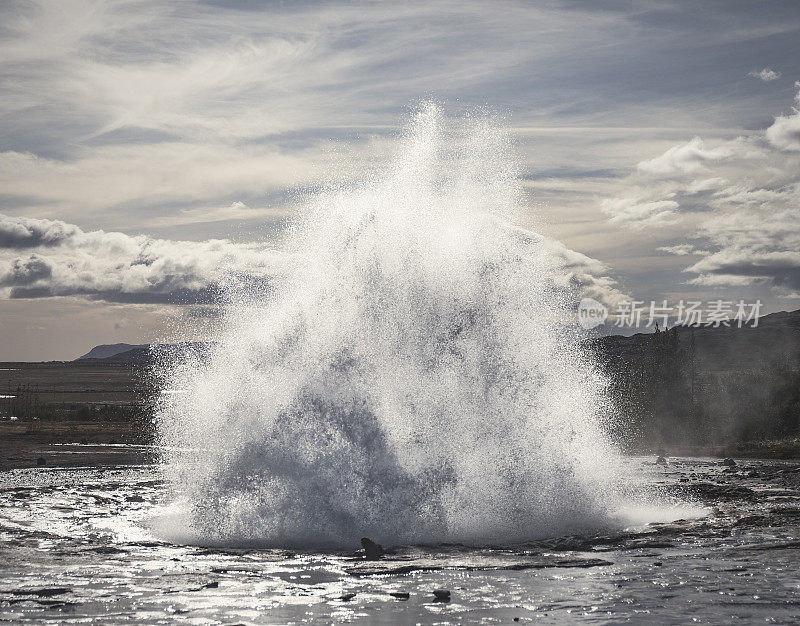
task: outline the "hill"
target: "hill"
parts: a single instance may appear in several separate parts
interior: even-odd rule
[[[796,368],[800,363],[800,310],[789,312],[778,312],[761,317],[755,327],[747,326],[741,327],[710,326],[692,327],[678,326],[673,329],[676,333],[681,347],[687,350],[694,341],[694,357],[697,370],[707,372],[745,371],[783,360]],[[593,347],[602,361],[619,360],[641,361],[650,350],[657,336],[653,329],[646,333],[639,333],[631,336],[609,335],[592,340]]]
[[[762,440],[796,440],[800,435],[800,311],[776,313],[764,316],[755,327],[682,327],[630,336],[604,336],[586,343],[610,382],[608,390],[614,414],[609,420],[609,427],[634,450],[658,447],[686,450],[716,446],[747,446]]]
[[[164,355],[170,357],[174,356],[178,353],[189,351],[195,351],[202,354],[213,344],[209,342],[180,342],[173,344],[132,345],[128,344],[116,344],[112,346],[98,346],[75,361],[84,361],[97,363],[114,364],[146,365],[151,363],[160,356]],[[107,356],[100,356],[105,348],[116,348],[123,347],[119,350],[109,350]]]
[[[91,359],[106,359],[122,353],[128,352],[134,350],[147,350],[150,346],[146,344],[139,345],[135,345],[124,343],[118,343],[116,344],[105,344],[96,346],[87,353],[75,360],[77,361]]]

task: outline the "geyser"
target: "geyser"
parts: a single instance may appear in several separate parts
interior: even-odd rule
[[[210,354],[202,359],[184,355],[163,371],[167,386],[188,391],[167,396],[158,414],[164,469],[173,492],[170,538],[205,544],[356,548],[364,535],[385,545],[455,541],[477,544],[502,544],[602,527],[616,505],[613,489],[617,458],[602,432],[603,382],[581,352],[575,324],[565,323],[574,301],[554,269],[542,237],[512,225],[523,206],[523,196],[507,141],[488,116],[448,122],[435,105],[424,105],[399,139],[396,157],[378,176],[355,187],[333,188],[314,197],[286,244],[287,267],[268,295],[235,291]]]

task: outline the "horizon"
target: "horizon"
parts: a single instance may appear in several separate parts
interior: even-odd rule
[[[725,325],[721,324],[716,326],[709,322],[698,325],[670,324],[658,328],[654,325],[648,326],[642,325],[638,327],[619,327],[614,324],[605,324],[587,330],[595,332],[588,332],[585,338],[588,342],[613,337],[624,337],[629,338],[638,335],[652,334],[661,331],[689,328],[694,329],[733,328],[737,325]],[[175,345],[181,343],[214,343],[214,339],[207,341],[194,342],[190,341],[179,341],[168,344],[151,343],[135,344],[124,342],[119,342],[103,344],[96,344],[86,348],[84,352],[74,358],[66,359],[54,359],[43,361],[0,361],[0,363],[67,363],[84,359],[97,349],[108,348],[114,348],[124,346],[123,350],[114,352],[115,355],[129,351],[144,348],[151,348],[166,345]],[[748,328],[757,327],[763,318],[775,315],[784,314],[800,313],[800,309],[795,310],[779,310],[760,316],[754,326],[752,322],[745,324],[740,328]],[[106,357],[89,357],[102,359]]]
[[[566,280],[613,311],[622,301],[761,301],[761,314],[800,309],[800,141],[800,13],[793,2],[750,3],[624,2],[608,7],[568,0],[533,7],[521,2],[501,3],[488,12],[481,3],[382,5],[313,3],[294,6],[245,2],[127,3],[94,6],[84,3],[11,2],[0,9],[0,77],[0,361],[72,360],[93,345],[158,343],[187,331],[186,341],[213,332],[223,268],[269,281],[284,263],[281,240],[312,194],[327,184],[353,185],[386,160],[418,102],[433,99],[451,120],[486,110],[513,139],[527,210],[518,223],[549,238]]]

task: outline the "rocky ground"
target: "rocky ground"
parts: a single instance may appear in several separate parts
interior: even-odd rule
[[[559,535],[515,545],[475,547],[462,545],[390,546],[369,556],[362,550],[336,552],[181,545],[164,541],[155,529],[166,489],[153,465],[112,465],[103,444],[77,446],[63,453],[57,443],[44,443],[33,454],[47,454],[47,465],[0,472],[0,621],[78,623],[97,621],[104,623],[354,623],[564,622],[621,623],[792,623],[799,611],[797,565],[800,552],[800,464],[790,462],[668,457],[658,464],[656,457],[628,458],[626,483],[636,492],[654,495],[644,520],[612,524],[606,531],[584,535]],[[119,458],[132,460],[145,453],[128,449]],[[59,461],[77,462],[82,458],[84,464],[56,468]]]
[[[100,422],[60,422],[35,424],[19,422],[0,422],[0,472],[13,469],[45,466],[62,467],[125,465],[146,463],[152,460],[151,448],[146,445],[147,435],[137,426],[126,423]]]

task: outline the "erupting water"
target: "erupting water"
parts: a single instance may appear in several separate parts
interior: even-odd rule
[[[385,544],[451,542],[499,544],[602,527],[615,506],[613,478],[619,461],[602,433],[603,382],[581,353],[574,325],[563,323],[573,301],[561,286],[541,237],[512,225],[524,202],[506,140],[487,118],[448,123],[431,104],[415,115],[394,162],[377,178],[354,189],[332,189],[317,196],[286,244],[290,267],[268,297],[236,295],[208,358],[184,358],[169,367],[168,386],[188,392],[166,396],[159,417],[165,471],[175,494],[171,538],[210,544],[356,548],[363,535]]]

